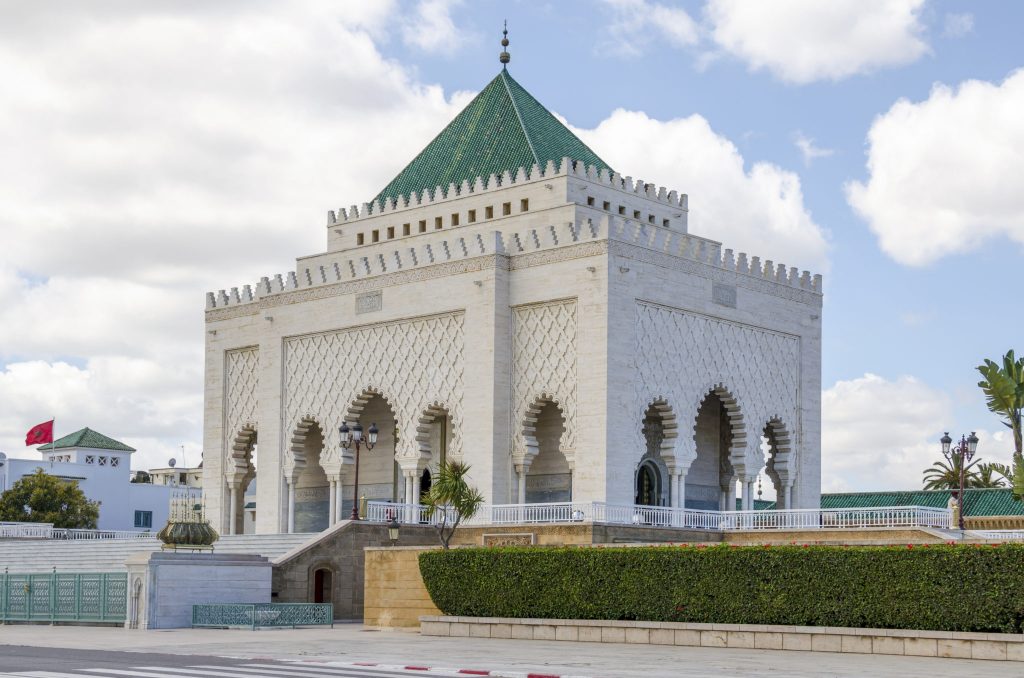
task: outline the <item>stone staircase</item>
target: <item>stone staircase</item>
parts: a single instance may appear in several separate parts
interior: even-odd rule
[[[0,540],[0,572],[19,573],[38,573],[51,572],[55,567],[58,572],[119,572],[124,570],[127,557],[135,553],[158,551],[161,543],[154,538],[138,539],[82,540],[56,540],[32,539]],[[310,533],[293,534],[225,535],[216,542],[214,553],[229,554],[255,554],[265,556],[273,560],[309,541],[315,535]]]

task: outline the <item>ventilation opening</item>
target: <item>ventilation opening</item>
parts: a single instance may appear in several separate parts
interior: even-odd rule
[[[395,236],[395,227],[391,226],[392,227],[387,227],[387,239],[393,239]]]
[[[451,225],[454,226],[458,226],[459,224],[459,214],[454,212],[451,216]]]
[[[619,207],[618,205],[618,214],[621,215],[625,215],[626,211],[625,206],[620,205]]]
[[[443,225],[443,220],[441,216],[435,218],[434,227],[435,225],[435,230],[442,229]]]
[[[595,204],[595,200],[592,196],[587,198],[587,205],[593,207]]]
[[[522,199],[520,202],[520,212],[525,212],[529,210],[529,200],[527,199]]]
[[[607,200],[602,203],[602,209],[605,211],[610,211],[610,204]]]
[[[633,218],[636,219],[640,219],[642,213],[638,210],[634,210],[633,213]]]
[[[666,218],[662,220],[662,226],[666,228],[670,228],[670,220]]]
[[[365,239],[365,234],[363,233],[358,233],[356,236],[356,244],[359,245],[364,245]]]
[[[371,242],[375,243],[379,242],[380,238],[380,231],[376,229],[372,231]]]
[[[507,216],[511,215],[511,202],[507,202],[502,204],[502,212],[503,216]]]
[[[411,224],[407,223],[403,224],[402,231],[402,235],[405,236],[409,236],[411,233]]]
[[[418,223],[418,232],[421,233],[425,233],[427,229],[427,224],[426,220],[420,220]]]
[[[648,216],[648,222],[652,224],[656,223],[655,222],[655,215],[651,214],[649,215]]]
[[[485,208],[485,218],[488,219],[492,219],[494,215],[494,211],[493,206],[489,206]]]
[[[475,223],[476,221],[476,210],[469,210],[467,216],[469,224],[470,223]]]

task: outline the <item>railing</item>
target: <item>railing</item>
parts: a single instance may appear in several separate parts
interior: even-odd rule
[[[712,511],[636,505],[617,505],[600,502],[565,502],[528,504],[486,505],[463,525],[535,524],[552,523],[595,523],[646,526],[715,531],[753,531],[920,527],[948,528],[950,524],[950,510],[916,506],[839,509],[814,509],[739,511]],[[423,506],[368,501],[367,520],[373,522],[388,522],[393,518],[404,523],[431,523],[437,519],[428,519]]]
[[[192,627],[214,627],[218,628],[245,627],[253,629],[264,627],[289,627],[323,625],[330,625],[333,629],[333,605],[329,603],[256,603],[254,604],[204,604],[192,606]]]
[[[985,539],[1012,541],[1024,540],[1024,530],[969,530],[974,534]]]
[[[127,573],[61,573],[53,572],[45,574],[0,574],[0,621],[93,622],[123,623],[126,617],[127,599]]]
[[[1,522],[0,527],[0,538],[52,539],[69,540],[106,540],[129,539],[145,539],[154,537],[155,533],[148,531],[116,530],[100,530],[56,528],[51,523]]]

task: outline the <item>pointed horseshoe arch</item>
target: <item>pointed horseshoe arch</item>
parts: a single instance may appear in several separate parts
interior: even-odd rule
[[[231,446],[229,453],[229,457],[234,467],[240,469],[248,467],[253,449],[257,442],[257,429],[255,424],[246,424],[237,432]]]
[[[718,397],[729,421],[729,427],[731,435],[731,441],[729,449],[729,461],[734,469],[738,466],[745,466],[746,458],[747,433],[743,414],[736,397],[723,384],[719,383],[708,389],[699,404],[693,420],[692,435],[695,446],[697,441],[697,419],[701,409],[709,397],[713,395]]]
[[[290,444],[289,448],[291,453],[293,472],[300,472],[305,466],[307,461],[305,456],[307,438],[314,428],[319,429],[323,436],[323,429],[319,420],[311,415],[305,415],[294,428],[290,440]]]
[[[415,438],[417,446],[418,457],[420,464],[429,464],[434,461],[441,461],[435,458],[435,451],[430,447],[434,424],[451,417],[451,410],[445,404],[435,401],[428,406],[419,417],[417,421]]]
[[[676,453],[676,446],[679,432],[676,414],[666,398],[659,396],[648,403],[644,410],[640,433],[644,435],[644,422],[652,411],[660,418],[662,438],[659,445],[659,456],[665,461],[673,465],[677,464]]]
[[[521,451],[522,458],[519,463],[524,463],[528,465],[539,452],[539,442],[537,438],[537,423],[543,409],[546,405],[551,404],[555,406],[564,422],[566,416],[561,403],[553,396],[543,392],[527,406],[520,423],[520,431],[525,449]],[[565,439],[564,429],[559,442],[560,449],[565,453],[563,447]]]
[[[763,431],[763,435],[768,441],[769,455],[766,466],[766,472],[775,484],[777,491],[781,491],[783,486],[792,484],[794,473],[793,443],[791,434],[788,428],[779,416],[770,418]]]

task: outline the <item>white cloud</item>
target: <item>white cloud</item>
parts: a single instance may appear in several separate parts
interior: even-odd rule
[[[805,166],[810,166],[814,159],[832,156],[834,153],[834,149],[818,147],[814,143],[814,139],[807,137],[801,132],[797,132],[795,136],[794,142],[801,153]]]
[[[408,44],[427,52],[440,53],[452,53],[459,47],[458,32],[451,16],[451,10],[460,4],[462,0],[422,0],[416,4],[415,10],[403,24],[402,29],[403,40]]]
[[[618,110],[592,130],[576,130],[580,137],[618,171],[627,174],[643,170],[645,180],[691,195],[689,219],[691,233],[723,242],[725,247],[819,272],[826,272],[828,268],[826,239],[823,230],[812,218],[804,202],[799,176],[770,163],[758,162],[747,168],[744,159],[732,142],[716,133],[701,115],[666,121],[655,120],[640,112]]]
[[[1024,244],[1024,191],[1020,191],[1020,177],[1024,175],[1024,117],[1024,70],[1018,70],[1001,84],[972,80],[963,83],[956,89],[940,84],[934,87],[928,99],[917,104],[901,98],[885,113],[875,119],[868,134],[868,183],[852,182],[846,186],[848,203],[865,219],[878,238],[881,249],[898,262],[909,265],[926,265],[952,253],[969,250],[992,238],[1006,237]]]
[[[891,381],[870,373],[855,379],[838,382],[822,393],[822,490],[826,492],[921,489],[923,471],[941,457],[938,441],[944,429],[952,419],[953,405],[945,394],[912,377],[906,376]]]
[[[294,266],[289,258],[324,248],[326,210],[369,200],[468,100],[467,93],[446,97],[440,88],[424,86],[378,51],[377,42],[387,39],[397,8],[390,2],[338,3],[327,1],[226,0],[220,3],[110,2],[95,6],[74,2],[27,3],[7,8],[0,29],[0,223],[0,451],[23,452],[24,433],[30,426],[56,414],[61,434],[87,425],[140,448],[136,463],[161,464],[184,443],[195,453],[201,447],[203,294],[207,290],[247,283]]]
[[[654,37],[658,37],[674,47],[688,47],[696,44],[699,39],[698,26],[684,9],[647,0],[604,0],[604,4],[611,10],[612,18],[607,24],[608,38],[602,43],[603,49],[625,56],[638,56],[644,53],[644,49]]]
[[[946,13],[944,20],[944,24],[943,37],[954,38],[962,37],[972,32],[974,27],[974,16],[970,13],[963,13],[959,14],[953,13]]]
[[[745,62],[753,70],[767,70],[783,81],[800,84],[821,80],[835,80],[913,62],[929,50],[922,37],[924,29],[919,17],[925,0],[776,0],[772,2],[751,2],[743,0],[710,0],[704,9],[713,40],[723,49]]]

